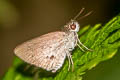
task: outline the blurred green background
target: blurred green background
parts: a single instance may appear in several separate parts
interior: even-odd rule
[[[64,25],[78,13],[82,7],[85,7],[86,8],[84,14],[90,11],[93,11],[93,13],[89,16],[88,17],[81,20],[79,22],[82,28],[83,27],[88,24],[93,25],[94,25],[98,23],[102,23],[103,24],[109,21],[113,16],[117,15],[120,11],[120,1],[118,0],[0,0],[0,77],[3,75],[12,64],[13,59],[14,55],[13,51],[16,46],[17,45],[25,41],[30,39],[41,35],[49,32],[61,29],[62,26]],[[103,62],[93,69],[89,71],[86,72],[88,73],[84,75],[84,79],[82,80],[120,80],[120,55],[118,54],[110,60]],[[120,51],[118,52],[119,54],[120,52]]]

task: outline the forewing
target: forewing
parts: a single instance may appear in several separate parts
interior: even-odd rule
[[[46,34],[34,39],[28,41],[16,47],[14,51],[17,56],[23,60],[28,63],[36,66],[39,67],[43,68],[49,71],[50,70],[52,70],[58,67],[55,66],[60,65],[59,68],[62,65],[64,60],[66,56],[64,50],[64,44],[65,32],[57,31],[58,32],[53,32]]]

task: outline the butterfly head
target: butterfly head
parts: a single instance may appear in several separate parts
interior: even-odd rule
[[[85,8],[82,8],[78,14],[72,19],[74,20],[72,20],[66,25],[65,26],[66,29],[71,32],[78,32],[80,27],[80,26],[77,21],[84,18],[92,13],[92,11],[89,12],[83,16],[78,19],[78,18],[82,12],[83,12]]]
[[[80,26],[78,22],[74,20],[72,20],[64,27],[68,29],[66,30],[69,30],[71,32],[78,32],[80,27]]]

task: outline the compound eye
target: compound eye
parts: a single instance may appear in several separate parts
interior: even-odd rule
[[[73,23],[74,24],[70,25],[70,27],[73,31],[74,30],[76,29],[76,25]]]

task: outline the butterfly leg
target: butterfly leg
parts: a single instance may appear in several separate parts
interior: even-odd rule
[[[82,45],[84,48],[90,51],[92,51],[91,49],[88,48],[83,44],[82,43],[79,38],[77,33],[75,33],[76,34],[76,40],[77,40],[77,43],[76,43],[78,47],[83,51],[85,51],[79,46]],[[78,44],[78,43],[80,43]],[[79,45],[79,44],[81,44]]]
[[[70,58],[72,66],[72,72],[74,69],[74,64],[72,59],[72,55],[70,53]]]
[[[77,46],[84,52],[85,52],[83,48],[82,50],[82,48],[78,43]]]
[[[69,63],[68,72],[70,68],[70,66],[72,63],[72,70],[73,72],[74,68],[72,57],[70,53],[67,53],[68,61],[69,59]]]
[[[92,50],[88,48],[83,44],[82,43],[78,37],[77,39],[79,44],[83,46],[83,47],[89,51],[93,51]],[[81,50],[83,49],[81,48],[80,48]]]
[[[79,49],[80,49],[84,52],[86,51],[78,44],[79,40],[78,35],[79,34],[75,33],[76,34],[75,39],[76,37],[75,45],[79,47]]]
[[[68,61],[69,61],[68,65],[69,67],[68,68],[68,72],[70,69],[71,62],[70,58],[69,53],[67,53]]]

